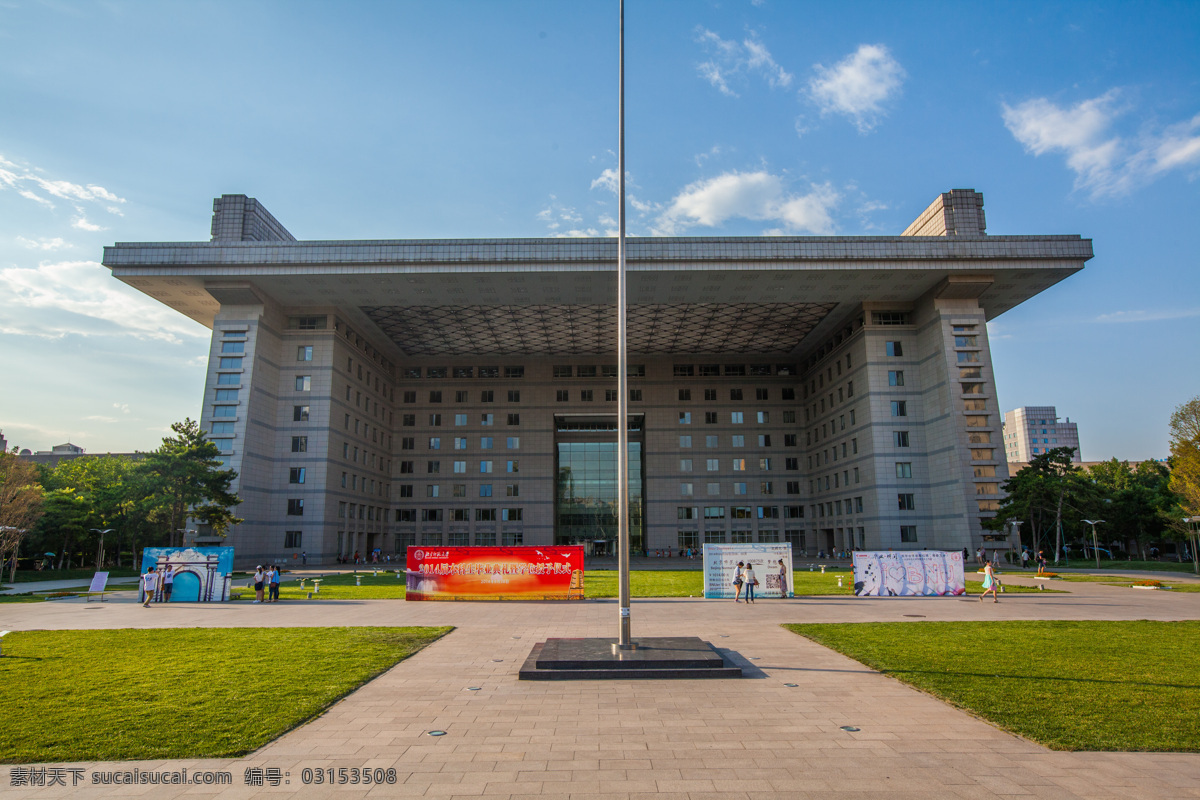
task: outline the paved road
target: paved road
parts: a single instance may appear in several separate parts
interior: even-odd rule
[[[145,609],[121,597],[102,606],[78,601],[0,606],[3,627],[12,629],[210,626],[278,626],[454,624],[456,631],[346,698],[323,715],[246,758],[85,765],[85,772],[127,769],[229,770],[237,788],[224,796],[319,797],[560,798],[574,800],[744,800],[764,798],[1009,798],[1200,798],[1200,755],[1058,753],[1013,736],[779,627],[782,622],[912,620],[915,613],[931,620],[1021,619],[1199,619],[1200,594],[1139,591],[1095,584],[1057,584],[1068,594],[1005,594],[997,605],[963,598],[861,599],[838,596],[745,604],[687,599],[637,600],[633,608],[634,635],[696,635],[712,642],[745,668],[749,677],[733,681],[618,681],[518,682],[515,673],[534,643],[551,636],[615,636],[618,606],[612,601],[541,603],[443,603],[295,601],[272,604],[176,604]],[[217,790],[203,786],[11,788],[6,768],[0,768],[0,797],[207,797]],[[304,767],[393,768],[399,779],[395,786],[334,788],[299,785]],[[257,788],[242,786],[246,768],[275,767],[289,773],[287,786]],[[425,735],[436,728],[448,733],[439,739]]]

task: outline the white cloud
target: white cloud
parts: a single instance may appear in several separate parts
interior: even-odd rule
[[[590,185],[590,189],[602,188],[616,195],[619,190],[618,174],[616,168],[607,168],[602,171],[601,175],[592,181]],[[628,172],[626,178],[628,182]]]
[[[883,45],[864,45],[829,69],[819,64],[813,66],[818,75],[809,81],[808,94],[824,114],[843,114],[853,119],[860,132],[869,132],[884,114],[884,104],[898,91],[907,73]]]
[[[742,76],[755,74],[765,80],[771,88],[787,88],[794,78],[776,62],[765,45],[752,33],[740,42],[723,39],[713,31],[698,26],[696,30],[696,41],[708,51],[710,59],[697,65],[698,74],[726,96],[737,97],[737,93],[730,85],[731,81],[742,81]]]
[[[53,209],[55,205],[50,196],[76,203],[94,203],[110,213],[121,214],[117,207],[127,201],[103,187],[93,184],[83,185],[64,180],[53,180],[43,177],[38,169],[20,165],[0,155],[0,188],[10,188],[16,190],[19,195]]]
[[[89,232],[95,232],[105,230],[108,228],[89,222],[82,212],[73,221],[71,226]]]
[[[85,420],[109,423],[114,423],[118,421],[116,418],[98,415],[91,415],[84,417]]]
[[[129,404],[125,403],[113,403],[113,407],[121,411],[125,414],[130,414],[130,408]]]
[[[126,335],[141,339],[152,339],[178,342],[188,338],[203,338],[209,335],[203,327],[163,305],[113,279],[107,269],[94,261],[65,261],[39,264],[36,268],[14,267],[0,269],[0,294],[7,300],[0,308],[0,333],[34,336],[53,339],[69,335]]]
[[[51,251],[70,246],[66,241],[59,237],[49,238],[29,239],[22,236],[18,236],[14,238],[17,243],[29,249]]]
[[[1119,311],[1097,316],[1094,321],[1104,323],[1122,323],[1153,322],[1196,317],[1200,317],[1200,307],[1188,309],[1166,310],[1149,311],[1145,310]]]
[[[1125,194],[1171,171],[1200,169],[1200,115],[1158,130],[1145,127],[1136,135],[1124,136],[1112,131],[1119,118],[1131,111],[1131,106],[1123,101],[1119,90],[1115,89],[1065,109],[1046,98],[1035,98],[1011,107],[1005,104],[1002,113],[1005,125],[1026,151],[1038,156],[1053,152],[1063,153],[1068,167],[1076,174],[1076,187],[1087,190],[1094,197]]]
[[[808,194],[794,194],[787,191],[782,178],[763,171],[747,173],[734,171],[690,184],[672,199],[666,210],[655,223],[654,232],[659,235],[674,235],[693,226],[717,227],[734,218],[776,223],[778,227],[770,229],[767,233],[832,233],[835,227],[830,213],[839,200],[838,194],[828,185],[812,185]]]

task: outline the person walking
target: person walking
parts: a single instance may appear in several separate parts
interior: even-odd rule
[[[998,603],[998,593],[999,581],[995,574],[993,565],[990,561],[985,564],[984,571],[983,591],[980,596],[981,603],[990,591],[993,595],[993,601]]]
[[[1043,551],[1039,551],[1037,557],[1037,574],[1040,575],[1044,574],[1046,570],[1046,566],[1047,562]]]
[[[144,600],[143,607],[148,608],[154,596],[157,586],[157,575],[154,566],[150,566],[143,576],[142,587],[144,594]]]
[[[253,579],[254,583],[255,597],[254,603],[262,603],[264,600],[264,585],[265,575],[263,565],[257,565]]]
[[[1021,565],[1023,569],[1027,569],[1029,561],[1029,551],[1026,549],[1022,549],[1020,559],[1021,557]]]
[[[735,603],[740,601],[741,594],[744,582],[744,572],[745,566],[744,562],[739,561],[736,570],[735,575],[732,582],[735,587]]]
[[[171,602],[171,598],[173,587],[173,582],[175,575],[175,568],[168,562],[162,574],[162,602]]]
[[[272,564],[269,579],[269,602],[278,602],[279,598],[280,572],[280,567]]]
[[[306,566],[307,562],[307,555],[306,551],[302,551],[301,556],[302,565]]]
[[[788,594],[787,568],[783,559],[779,559],[778,564],[779,570],[780,586],[781,598],[786,599]]]
[[[758,583],[752,564],[748,561],[743,572],[743,579],[745,584],[746,594],[746,603],[754,603],[755,599],[755,587]]]

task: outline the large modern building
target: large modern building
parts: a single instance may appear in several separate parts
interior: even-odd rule
[[[213,330],[201,422],[238,476],[242,523],[228,535],[242,565],[306,552],[312,560],[420,545],[581,543],[610,549],[616,531],[616,240],[606,239],[298,241],[253,198],[230,194],[215,200],[211,242],[118,244],[105,249],[104,262],[116,277]],[[797,550],[974,548],[987,535],[980,523],[994,512],[1007,470],[986,322],[1084,267],[1092,244],[1076,235],[987,236],[981,194],[958,189],[941,195],[898,237],[638,238],[627,247],[632,539],[635,547],[667,552],[711,542],[791,541]]]
[[[1074,449],[1073,462],[1082,463],[1077,424],[1070,421],[1069,417],[1061,421],[1054,406],[1037,407],[1026,406],[1005,413],[1003,421],[1003,436],[1008,463],[1027,463],[1035,456],[1045,453],[1054,448],[1069,447]]]

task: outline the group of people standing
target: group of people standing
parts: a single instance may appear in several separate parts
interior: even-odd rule
[[[755,603],[755,589],[759,584],[752,562],[739,561],[737,565],[732,583],[735,587],[735,602],[741,602],[742,594],[745,588],[745,598],[747,603]],[[778,564],[781,598],[787,598],[788,594],[787,585],[787,568],[783,559],[779,559]]]
[[[173,589],[173,584],[175,576],[175,569],[169,562],[160,573],[154,565],[148,567],[142,578],[142,588],[144,595],[143,607],[148,607],[161,587],[161,597],[160,602],[170,602]]]
[[[279,598],[280,568],[276,565],[257,565],[253,580],[256,600],[255,598],[254,603],[277,602]]]

